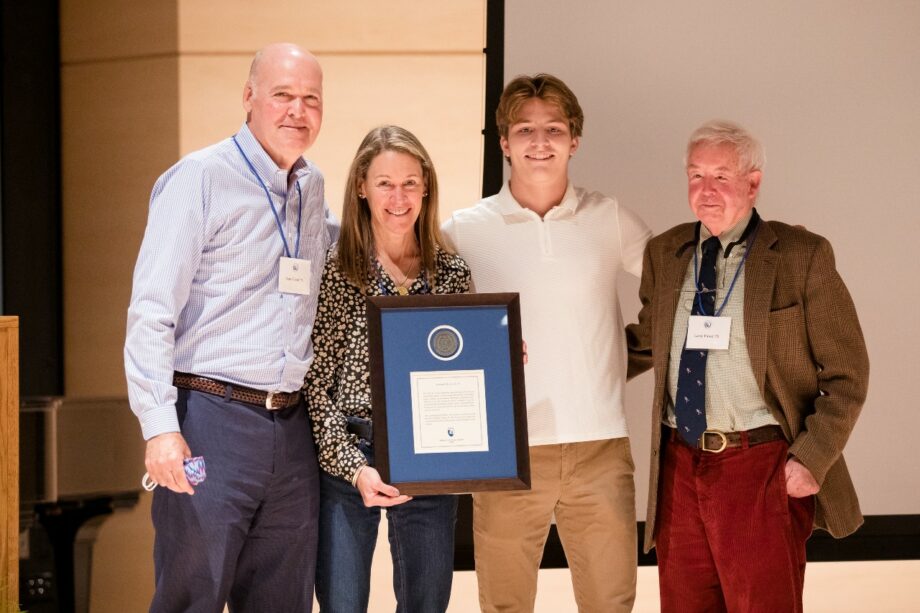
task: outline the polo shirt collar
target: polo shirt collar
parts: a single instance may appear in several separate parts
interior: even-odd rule
[[[503,217],[520,218],[526,218],[539,217],[536,213],[521,205],[514,197],[510,188],[510,182],[506,181],[496,197],[499,212]],[[556,218],[574,215],[579,203],[573,184],[569,182],[561,202],[547,212],[546,217]]]

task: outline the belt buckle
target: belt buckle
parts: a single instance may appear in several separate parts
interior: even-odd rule
[[[272,406],[272,402],[274,395],[280,393],[279,391],[266,391],[265,408],[268,410],[274,410],[276,409]]]
[[[722,452],[727,448],[728,444],[727,436],[723,432],[716,430],[705,430],[701,436],[700,441],[700,449],[706,452],[717,454]],[[713,434],[719,436],[721,440],[721,447],[714,449],[710,449],[706,447],[706,434]]]

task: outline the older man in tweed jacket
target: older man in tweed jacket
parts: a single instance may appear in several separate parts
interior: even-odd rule
[[[630,350],[630,376],[654,366],[651,467],[645,540],[646,551],[657,545],[663,611],[801,611],[806,542],[814,524],[840,538],[855,531],[863,521],[842,452],[865,399],[868,379],[868,357],[853,302],[836,269],[829,241],[798,227],[761,220],[753,206],[761,183],[763,148],[747,131],[732,122],[712,121],[695,130],[686,149],[689,204],[699,222],[679,225],[650,241],[644,256],[639,323],[627,327]]]

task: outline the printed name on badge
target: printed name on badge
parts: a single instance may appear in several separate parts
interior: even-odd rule
[[[283,257],[280,259],[279,274],[279,291],[283,293],[305,295],[310,295],[311,275],[311,260]]]
[[[706,349],[727,350],[729,346],[731,327],[731,317],[717,317],[693,315],[689,318],[686,349]]]

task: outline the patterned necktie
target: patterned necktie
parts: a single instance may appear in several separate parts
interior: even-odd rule
[[[705,405],[705,379],[708,349],[685,349],[681,355],[678,377],[677,392],[674,407],[678,430],[685,441],[696,447],[700,437],[707,427]],[[721,245],[718,238],[713,236],[702,243],[702,258],[699,274],[699,294],[695,295],[691,314],[711,316],[715,314],[716,262]]]

